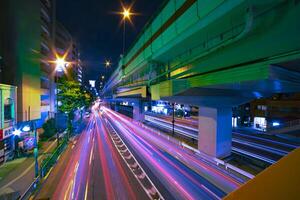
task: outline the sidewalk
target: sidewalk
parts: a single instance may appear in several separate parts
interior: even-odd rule
[[[27,189],[34,179],[34,158],[32,157],[26,157],[28,158],[23,158],[14,160],[10,162],[5,163],[4,165],[0,167],[0,177],[2,174],[3,179],[0,179],[0,198],[1,200],[1,196],[6,194],[13,193],[17,192],[20,195],[24,193]],[[39,155],[40,155],[38,159],[40,165],[41,161],[47,156],[43,153],[49,153],[53,151],[56,146],[56,140],[48,142],[44,142],[42,148],[39,153]]]
[[[19,158],[9,162],[5,163],[1,166],[0,167],[0,182],[5,179],[8,174],[15,169],[20,165],[27,160],[27,157],[23,157],[25,158]]]

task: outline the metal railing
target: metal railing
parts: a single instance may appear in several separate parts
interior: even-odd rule
[[[56,149],[51,156],[50,156],[43,160],[43,161],[40,168],[40,177],[43,178],[45,177],[50,170],[51,168],[56,162],[58,158],[64,150],[68,141],[67,140],[65,137],[62,142]]]
[[[18,199],[21,200],[26,200],[30,198],[30,197],[34,192],[35,191],[40,180],[40,178],[38,177],[36,178],[35,178],[33,182],[32,182],[28,188],[24,193],[24,194],[19,197]]]
[[[229,172],[229,174],[230,176],[232,171],[239,174],[243,176],[247,179],[253,179],[254,177],[254,175],[245,171],[230,164],[225,162],[225,161],[219,159],[205,154],[200,152],[199,150],[192,147],[188,145],[183,142],[179,141],[176,139],[165,134],[148,126],[139,123],[143,128],[147,129],[152,132],[166,139],[171,142],[180,146],[193,152],[209,163],[211,163],[218,166],[223,166],[225,170]],[[245,182],[247,180],[242,180],[242,182]]]
[[[69,141],[65,138],[62,142],[55,150],[52,154],[42,161],[41,167],[40,168],[40,172],[39,176],[34,179],[34,180],[27,189],[18,199],[21,200],[25,200],[30,199],[30,198],[34,193],[37,189],[39,184],[40,184],[42,179],[48,174],[50,170],[57,161],[59,157],[64,150],[68,142]]]

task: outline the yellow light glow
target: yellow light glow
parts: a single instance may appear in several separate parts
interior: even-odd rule
[[[57,58],[59,59],[55,59],[57,60],[55,61],[57,66],[65,66],[66,65],[66,61],[62,58]]]
[[[132,13],[130,12],[130,8],[128,8],[128,9],[123,7],[123,13],[122,11],[123,19],[130,19],[130,17]]]
[[[120,15],[122,20],[121,20],[119,25],[124,24],[127,22],[128,22],[132,25],[133,25],[133,21],[132,20],[133,16],[141,15],[139,14],[141,13],[137,13],[133,11],[134,1],[129,5],[125,5],[125,4],[121,2],[121,4],[120,11],[116,12],[112,12],[115,14]]]
[[[70,48],[67,49],[67,51],[65,51],[63,55],[58,54],[55,49],[55,48],[51,51],[53,51],[53,54],[55,58],[54,60],[46,60],[45,62],[54,64],[55,66],[55,71],[62,71],[66,72],[66,67],[70,66],[70,64],[74,64],[74,62],[72,62],[66,61],[66,57],[67,58],[69,54]]]
[[[65,67],[68,65],[68,61],[67,63],[64,58],[58,57],[57,57],[55,61],[56,66],[55,70],[60,72],[65,71]]]

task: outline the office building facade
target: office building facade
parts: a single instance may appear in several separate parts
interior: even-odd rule
[[[56,32],[55,4],[55,0],[40,0],[40,21],[41,41],[40,45],[41,59],[40,65],[41,71],[40,81],[41,85],[40,91],[41,111],[41,118],[38,124],[39,128],[48,118],[53,118],[56,111],[55,104],[55,100],[56,96],[55,91],[56,86],[55,83],[55,67],[53,63],[49,62],[49,60],[54,60],[55,58],[53,54],[53,49]]]
[[[0,83],[4,84],[17,86],[17,109],[18,107],[16,118],[18,122],[33,120],[39,120],[41,117],[41,107],[40,90],[41,86],[40,79],[41,75],[40,64],[40,48],[41,42],[40,37],[41,33],[40,28],[40,5],[38,0],[28,0],[24,1],[14,0],[4,0],[0,2],[0,54],[2,58],[1,65]]]

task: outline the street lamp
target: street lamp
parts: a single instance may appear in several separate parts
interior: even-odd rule
[[[66,62],[64,58],[57,57],[57,59],[55,61],[56,66],[55,67],[55,81],[58,86],[58,73],[60,73],[65,71],[65,67],[67,66],[68,62]],[[55,120],[56,124],[56,128],[58,127],[57,124],[58,105],[59,107],[58,100],[58,88],[56,85],[56,110],[57,108]],[[59,135],[58,130],[56,134],[57,140],[57,148],[59,145]]]
[[[105,66],[105,73],[107,76],[108,68],[111,68],[109,67],[113,64],[109,61],[111,60],[106,60],[104,64]],[[103,79],[101,80],[104,80],[104,76],[100,77]]]
[[[105,67],[110,67],[111,63],[109,60],[106,60],[105,63]]]
[[[128,8],[123,7],[123,13],[122,11],[123,16],[123,19],[127,19],[125,18],[129,19],[131,14],[133,13],[130,12],[130,8],[126,9]]]
[[[125,48],[125,39],[126,25],[126,21],[128,21],[132,23],[131,18],[132,15],[134,15],[136,14],[132,12],[131,9],[132,5],[129,7],[125,7],[123,4],[122,7],[123,10],[122,11],[117,14],[119,14],[123,16],[122,20],[123,22],[123,54],[124,56]]]
[[[130,12],[130,8],[127,8],[123,7],[123,13],[122,11],[123,19],[123,56],[125,52],[125,41],[126,25],[126,20],[131,20],[130,17],[132,13]]]
[[[54,69],[58,72],[63,72],[65,67],[67,64],[67,62],[63,59],[65,58],[57,58],[55,62],[56,64],[56,69]]]
[[[55,73],[54,77],[55,79],[55,81],[58,85],[58,73],[60,73],[64,72],[67,74],[66,66],[67,67],[70,65],[68,64],[73,64],[73,62],[66,61],[66,57],[67,58],[69,53],[72,48],[72,46],[71,44],[67,50],[66,50],[62,56],[57,53],[55,48],[53,49],[52,50],[53,55],[55,56],[55,60],[46,60],[47,62],[55,65],[55,70],[54,68]],[[56,126],[57,124],[57,116],[59,103],[58,100],[58,90],[56,87],[56,110],[57,108],[56,117]],[[59,135],[57,131],[57,145],[59,145]]]

